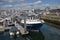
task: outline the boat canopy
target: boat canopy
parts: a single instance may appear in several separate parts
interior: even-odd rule
[[[9,30],[12,32],[14,32],[15,30],[15,32],[19,30],[14,26],[11,26],[13,27]]]
[[[36,13],[33,14],[26,13],[19,15],[22,16],[22,20],[25,16],[27,19],[38,19],[39,18],[39,14],[34,14]]]

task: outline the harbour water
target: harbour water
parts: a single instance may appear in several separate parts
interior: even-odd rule
[[[41,27],[40,32],[30,32],[30,34],[26,37],[30,36],[28,37],[31,37],[31,40],[60,40],[60,30],[54,27],[47,24],[45,24]],[[0,40],[25,40],[25,37],[20,35],[19,37],[11,38],[10,39],[9,32],[5,32],[4,34],[0,34]]]

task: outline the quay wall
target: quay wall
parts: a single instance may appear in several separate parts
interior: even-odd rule
[[[60,25],[60,21],[55,20],[45,19],[47,18],[42,18],[44,21],[52,23],[58,25]]]
[[[50,15],[44,16],[45,15],[41,16],[40,20],[41,19],[42,19],[47,22],[54,23],[52,24],[60,25],[60,16],[48,16]]]

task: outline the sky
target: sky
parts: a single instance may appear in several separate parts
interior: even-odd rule
[[[7,8],[20,9],[43,9],[47,6],[52,7],[50,8],[54,8],[54,6],[59,6],[60,8],[60,0],[0,0],[0,8],[4,9],[2,8]]]

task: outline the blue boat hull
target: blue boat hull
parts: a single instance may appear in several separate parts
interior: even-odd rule
[[[39,23],[40,24],[26,24],[27,28],[27,30],[40,30],[40,28],[41,28],[43,24]],[[20,24],[23,26],[24,28],[24,24]]]

